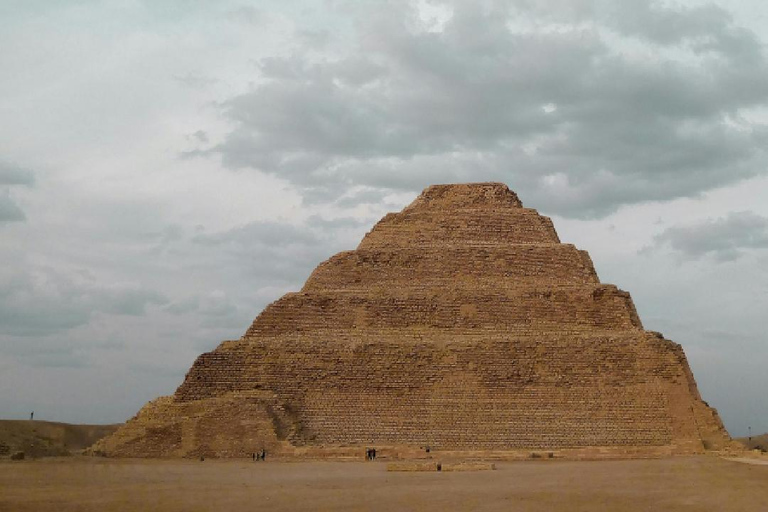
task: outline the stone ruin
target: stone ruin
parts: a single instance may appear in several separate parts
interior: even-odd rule
[[[370,445],[394,457],[425,446],[451,453],[515,454],[543,450],[562,456],[641,456],[695,453],[724,447],[731,441],[715,410],[703,402],[681,346],[643,328],[629,293],[600,282],[588,253],[560,241],[550,219],[527,207],[502,183],[430,186],[403,211],[386,215],[364,238],[356,250],[339,253],[317,266],[299,293],[289,293],[267,307],[239,340],[229,341],[198,357],[174,395],[153,400],[114,434],[98,443],[93,450],[111,456],[150,457],[248,457],[262,449],[284,456],[336,456],[361,453]]]

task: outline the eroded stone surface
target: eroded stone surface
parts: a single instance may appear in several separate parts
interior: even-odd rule
[[[523,206],[517,196],[501,183],[430,186],[402,212],[385,216],[363,239],[357,250],[340,253],[319,265],[299,293],[290,293],[265,308],[240,340],[223,342],[217,349],[199,357],[174,395],[151,402],[115,434],[96,447],[105,454],[123,456],[246,456],[263,448],[274,454],[353,454],[362,446],[380,446],[393,456],[424,445],[443,451],[494,452],[537,449],[607,456],[688,453],[725,446],[729,439],[717,414],[702,401],[681,346],[644,330],[628,293],[600,282],[588,254],[560,241],[550,220]]]

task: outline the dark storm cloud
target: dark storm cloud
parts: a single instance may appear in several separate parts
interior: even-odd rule
[[[625,204],[696,195],[764,172],[768,130],[743,114],[750,108],[768,103],[768,66],[762,46],[752,33],[734,25],[728,13],[716,7],[689,9],[644,2],[617,3],[579,2],[568,8],[561,1],[527,6],[525,2],[456,3],[442,33],[420,30],[415,10],[404,3],[360,9],[356,38],[343,55],[330,55],[305,48],[293,55],[260,60],[261,84],[223,103],[224,112],[235,127],[214,150],[230,168],[253,168],[285,178],[304,190],[310,200],[338,201],[345,186],[362,185],[383,190],[416,190],[434,181],[503,180],[545,211],[578,217],[602,216]]]
[[[654,238],[657,245],[667,244],[687,258],[696,259],[706,256],[711,256],[720,261],[730,261],[741,257],[746,249],[768,249],[768,218],[757,215],[752,212],[734,212],[717,219],[709,219],[699,223],[685,226],[676,226],[669,228]]]

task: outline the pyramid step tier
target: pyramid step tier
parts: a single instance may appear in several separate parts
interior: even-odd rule
[[[462,294],[460,289],[454,289],[449,293],[437,287],[429,292],[398,294],[402,290],[389,290],[389,294],[356,295],[336,292],[324,293],[290,293],[268,306],[247,331],[245,336],[272,335],[294,331],[307,332],[332,326],[339,328],[358,329],[390,327],[407,329],[415,327],[452,328],[494,326],[498,331],[519,325],[560,325],[563,329],[572,324],[602,328],[642,329],[642,327],[629,294],[611,285],[585,285],[580,286],[544,289],[525,288],[487,294]]]
[[[364,238],[357,249],[371,249],[391,247],[441,247],[447,244],[489,245],[528,244],[555,244],[560,242],[550,218],[538,214],[536,210],[524,208],[492,211],[485,209],[469,209],[465,208],[447,211],[423,210],[406,210],[400,213],[386,215]]]
[[[688,427],[672,424],[670,411],[679,396],[690,408],[690,383],[680,363],[685,359],[679,346],[648,333],[589,336],[541,336],[537,338],[493,340],[484,335],[456,340],[453,336],[435,337],[429,343],[405,344],[391,330],[375,342],[357,343],[331,335],[314,338],[291,336],[232,342],[198,358],[174,399],[180,403],[203,401],[234,393],[271,392],[276,404],[288,404],[294,422],[302,428],[290,439],[295,445],[324,443],[338,445],[388,442],[439,447],[497,449],[548,447],[663,445],[671,442],[673,430]]]
[[[553,449],[592,446],[659,446],[671,443],[672,434],[665,394],[656,385],[616,386],[596,390],[590,387],[579,387],[557,390],[547,387],[530,387],[518,393],[507,393],[500,397],[492,396],[469,381],[452,385],[442,382],[440,391],[428,389],[401,395],[394,393],[386,394],[333,389],[323,396],[318,393],[309,394],[302,415],[305,434],[313,443],[351,445],[373,443],[401,443],[405,439],[413,446],[429,446],[437,450],[448,448],[484,450],[526,448],[546,448]]]
[[[591,284],[599,282],[590,257],[570,244],[508,244],[504,246],[462,245],[447,245],[443,247],[427,247],[396,250],[387,249],[371,250],[362,249],[340,253],[319,265],[303,287],[302,292],[394,286],[399,288],[408,287],[445,286],[465,279],[467,287],[496,282],[501,287],[505,286]]]
[[[459,336],[452,332],[413,333],[406,335],[387,329],[357,337],[348,331],[323,331],[311,336],[295,334],[226,342],[216,350],[199,356],[175,396],[184,401],[208,398],[230,392],[268,389],[280,394],[299,395],[315,387],[353,390],[408,391],[469,377],[485,390],[504,393],[532,386],[548,385],[558,389],[576,386],[616,386],[654,382],[658,379],[687,385],[687,376],[681,365],[685,358],[679,346],[645,331],[627,332],[566,334],[553,332],[521,337],[502,333]]]

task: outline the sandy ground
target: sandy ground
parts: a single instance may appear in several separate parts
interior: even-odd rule
[[[743,463],[749,464],[760,465],[768,465],[768,457],[763,457],[757,458],[753,457],[747,458],[749,457],[726,457],[726,460]]]
[[[768,511],[768,466],[745,464],[709,456],[655,460],[577,462],[550,460],[498,463],[497,470],[459,473],[387,473],[385,462],[287,462],[119,460],[78,457],[0,463],[0,511],[163,511],[332,510],[431,511],[460,510],[539,511],[562,510],[585,511]]]

